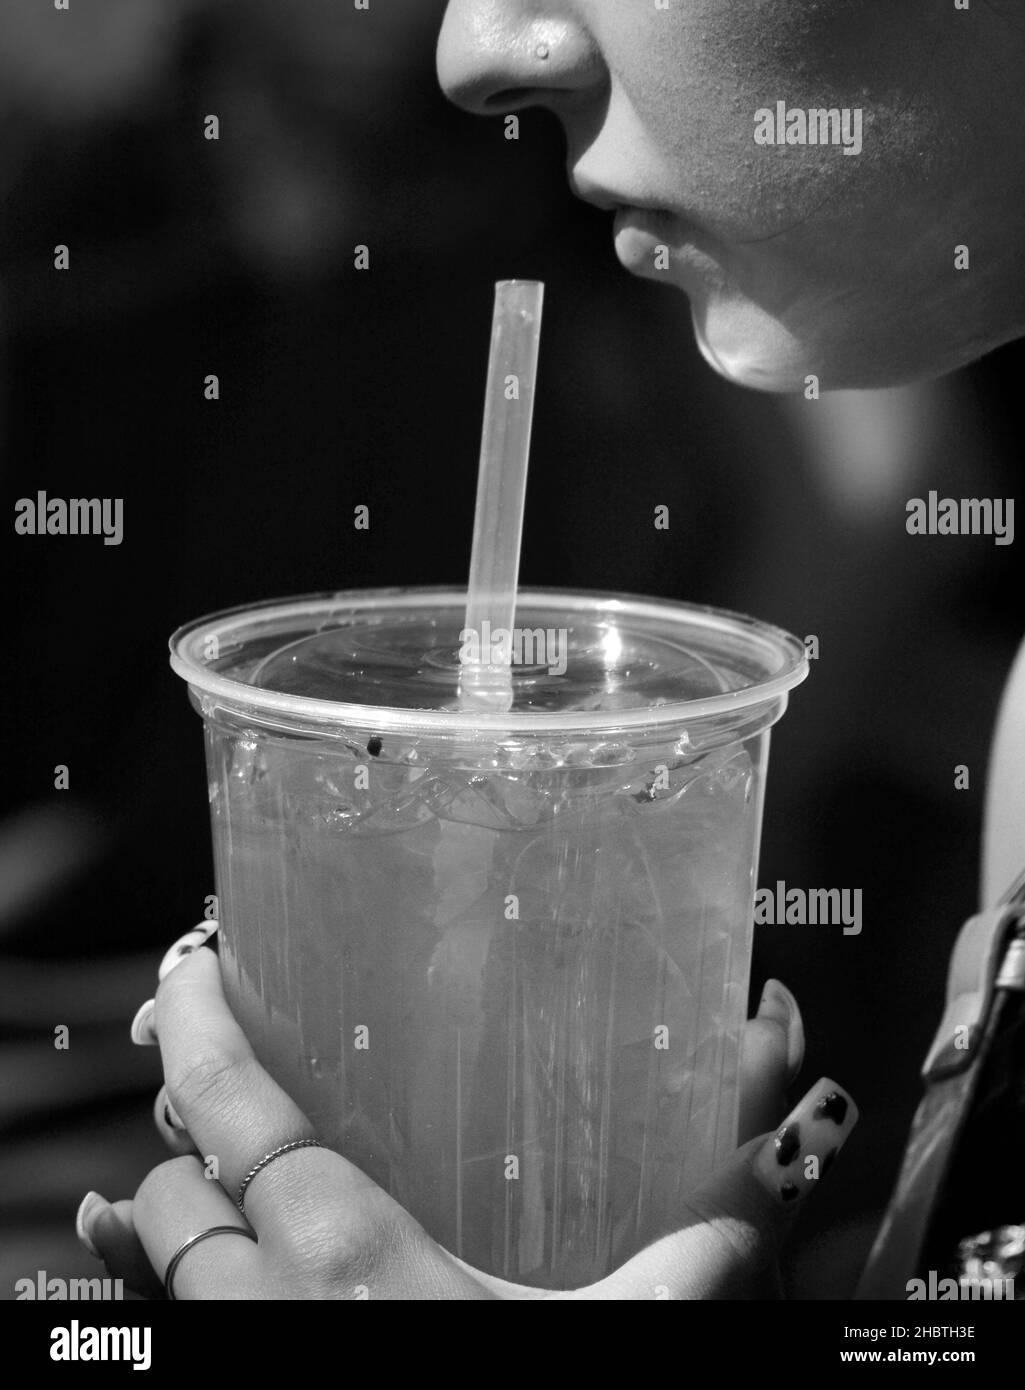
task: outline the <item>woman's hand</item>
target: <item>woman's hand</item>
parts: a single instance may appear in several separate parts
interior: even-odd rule
[[[110,1204],[91,1192],[80,1206],[77,1225],[83,1244],[106,1263],[111,1274],[143,1294],[159,1297],[167,1264],[187,1240],[212,1226],[230,1226],[257,1236],[258,1244],[229,1233],[206,1238],[186,1251],[174,1274],[174,1297],[181,1299],[686,1299],[742,1297],[766,1286],[781,1237],[857,1121],[857,1110],[843,1091],[828,1080],[817,1082],[776,1133],[752,1139],[680,1208],[678,1230],[653,1243],[612,1274],[582,1291],[553,1292],[515,1285],[473,1269],[438,1246],[409,1214],[343,1156],[321,1147],[296,1147],[263,1166],[245,1189],[244,1217],[235,1202],[242,1181],[259,1161],[283,1145],[315,1137],[311,1123],[257,1061],[222,994],[218,962],[197,931],[184,938],[165,957],[151,1022],[143,1007],[132,1030],[137,1041],[160,1041],[165,1080],[155,1108],[158,1125],[178,1156],[152,1170],[131,1200]],[[741,1135],[767,1129],[782,1110],[781,1096],[800,1065],[804,1035],[796,1002],[783,986],[771,980],[743,1038]]]

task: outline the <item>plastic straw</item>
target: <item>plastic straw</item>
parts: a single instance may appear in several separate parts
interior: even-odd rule
[[[541,282],[511,280],[496,285],[464,635],[475,634],[467,656],[464,648],[459,688],[461,700],[507,711],[512,704],[511,654],[523,520],[543,304],[544,286]]]

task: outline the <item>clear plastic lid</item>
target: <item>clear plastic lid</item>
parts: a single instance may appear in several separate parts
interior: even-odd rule
[[[283,720],[465,736],[468,730],[535,736],[546,731],[599,735],[609,731],[640,730],[734,714],[779,701],[773,719],[785,708],[785,693],[807,676],[804,644],[777,628],[719,610],[618,594],[521,590],[513,632],[464,633],[465,591],[420,588],[348,591],[270,603],[216,614],[179,629],[171,638],[171,665],[206,700]],[[457,699],[461,657],[501,658],[503,645],[512,656],[513,702],[508,712],[468,711]]]

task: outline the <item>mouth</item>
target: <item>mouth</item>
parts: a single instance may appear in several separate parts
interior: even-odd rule
[[[683,220],[668,210],[641,206],[620,205],[615,209],[614,226],[614,236],[618,241],[622,233],[635,233],[640,236],[647,236],[666,243],[671,247],[689,239],[694,231]]]
[[[637,276],[674,285],[679,288],[691,291],[709,288],[722,281],[722,267],[718,257],[705,244],[700,230],[674,213],[661,209],[622,207],[616,213],[614,223],[614,243],[617,256],[623,266]]]
[[[684,216],[642,197],[632,199],[630,193],[621,193],[580,178],[571,172],[570,180],[574,193],[584,201],[614,215],[614,240],[617,257],[626,269],[639,276],[673,284],[683,289],[697,289],[722,279],[722,268],[714,244],[710,244],[699,228]]]
[[[592,182],[588,179],[580,176],[571,169],[568,176],[571,188],[576,197],[604,211],[616,213],[623,211],[665,211],[657,204],[643,197],[632,198],[629,193],[623,193]]]

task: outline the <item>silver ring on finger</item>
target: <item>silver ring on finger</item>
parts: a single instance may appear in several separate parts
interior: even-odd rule
[[[324,1147],[318,1140],[308,1138],[290,1142],[280,1146],[262,1157],[246,1174],[241,1181],[236,1199],[236,1206],[244,1215],[245,1207],[245,1195],[249,1186],[257,1174],[278,1158],[291,1151],[308,1147]]]
[[[233,1225],[218,1225],[206,1229],[194,1235],[180,1245],[168,1263],[163,1282],[166,1296],[169,1301],[176,1301],[173,1286],[174,1276],[184,1255],[197,1244],[213,1236],[224,1234],[236,1234],[257,1243],[257,1235],[250,1230]]]

